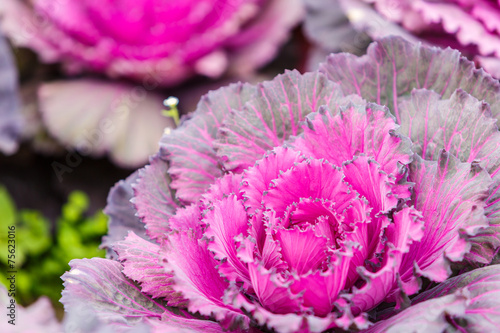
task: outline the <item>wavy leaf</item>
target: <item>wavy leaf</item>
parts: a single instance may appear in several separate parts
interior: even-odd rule
[[[500,133],[496,124],[496,119],[492,119],[489,104],[479,101],[459,88],[447,99],[443,99],[435,92],[424,90],[413,90],[410,98],[401,100],[400,107],[402,114],[400,132],[409,136],[414,145],[414,151],[428,160],[436,160],[441,149],[445,149],[463,162],[470,162],[479,161],[480,165],[487,170],[493,179],[491,187],[491,192],[487,200],[486,213],[490,222],[490,228],[484,230],[472,239],[474,248],[472,260],[484,263],[489,263],[494,255],[495,250],[500,244],[500,195],[498,189],[500,182]]]
[[[195,204],[180,210],[172,220],[172,230],[162,248],[162,258],[165,269],[173,275],[173,289],[181,294],[188,300],[187,309],[193,313],[198,312],[203,315],[212,316],[217,320],[231,325],[247,321],[238,309],[226,304],[222,300],[225,290],[229,285],[228,281],[221,277],[216,267],[218,263],[209,251],[207,242],[202,239],[203,234],[200,222],[201,216],[199,209]],[[248,322],[243,325],[248,326]]]
[[[338,101],[343,95],[342,91],[322,74],[318,73],[309,73],[302,75],[295,71],[288,71],[270,81],[262,83],[257,86],[257,94],[241,109],[235,110],[227,117],[219,131],[214,145],[225,169],[236,172],[240,172],[252,165],[263,156],[265,152],[279,146],[291,136],[296,135],[302,131],[301,124],[307,114],[318,110],[321,105],[330,105],[334,111]]]
[[[168,220],[176,211],[179,206],[175,200],[170,185],[170,179],[167,172],[169,165],[157,155],[150,159],[150,164],[138,171],[137,182],[133,185],[134,193],[134,197],[132,201],[137,211],[137,215],[146,225],[146,232],[149,237],[153,239],[163,239],[166,233],[170,231]]]
[[[163,136],[160,142],[160,156],[170,163],[169,173],[172,178],[171,187],[177,190],[176,195],[180,200],[186,203],[194,203],[213,182],[222,175],[222,171],[213,148],[212,143],[215,139],[219,127],[233,109],[240,109],[254,95],[255,89],[252,85],[238,83],[210,92],[201,99],[195,112],[174,131]]]
[[[161,302],[157,302],[142,293],[139,288],[122,274],[122,266],[119,262],[106,259],[95,258],[74,260],[70,262],[71,270],[63,275],[65,289],[62,293],[61,301],[64,305],[66,313],[71,319],[68,323],[74,331],[81,329],[86,332],[90,321],[101,322],[112,327],[117,331],[124,331],[139,324],[146,318],[159,318],[168,310]]]
[[[182,302],[182,298],[175,294],[171,286],[173,283],[171,280],[172,275],[166,272],[160,259],[160,246],[149,242],[143,239],[131,232],[123,241],[118,242],[113,245],[113,249],[118,255],[118,260],[123,264],[123,272],[127,277],[140,283],[142,292],[155,298],[162,298],[168,300],[170,306],[177,306]]]
[[[492,114],[497,119],[500,115],[500,83],[481,69],[477,70],[472,62],[460,56],[458,51],[450,49],[443,49],[416,44],[412,44],[400,37],[386,37],[370,45],[365,56],[359,57],[344,53],[330,55],[325,63],[320,66],[320,71],[326,74],[328,78],[340,85],[345,94],[358,94],[368,101],[387,106],[396,117],[398,124],[401,119],[401,111],[399,107],[399,100],[402,96],[409,95],[413,89],[424,89],[432,90],[445,98],[449,98],[459,87],[480,100],[484,100],[490,104]]]
[[[352,160],[355,156],[366,155],[373,157],[387,174],[391,174],[400,180],[404,174],[401,169],[401,165],[407,165],[411,160],[412,153],[411,148],[411,141],[395,132],[398,127],[387,109],[371,103],[367,104],[363,103],[354,105],[350,104],[340,108],[340,112],[333,114],[325,107],[320,108],[319,112],[307,116],[307,123],[303,125],[304,134],[286,143],[292,146],[306,155],[318,158],[323,158],[335,165],[340,167],[344,162]]]
[[[420,242],[412,244],[409,253],[404,257],[401,272],[402,281],[406,282],[413,279],[413,268],[415,264],[419,273],[435,281],[444,281],[451,273],[448,260],[457,261],[463,260],[466,253],[470,252],[471,246],[466,240],[469,236],[473,236],[479,231],[488,226],[488,220],[484,214],[485,202],[491,182],[489,175],[476,163],[462,163],[448,152],[442,151],[437,161],[426,161],[417,156],[410,166],[410,181],[415,183],[413,198],[415,208],[421,212],[424,220],[424,235]]]
[[[242,235],[247,237],[248,223],[248,218],[244,207],[241,201],[233,194],[214,203],[214,207],[207,212],[203,222],[208,225],[203,236],[209,240],[208,249],[215,254],[214,258],[221,262],[218,267],[220,274],[230,281],[242,281],[249,284],[248,268],[241,262],[237,256],[237,244],[236,237]]]

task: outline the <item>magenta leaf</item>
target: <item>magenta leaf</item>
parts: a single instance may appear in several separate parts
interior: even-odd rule
[[[446,151],[442,151],[436,161],[425,161],[415,154],[415,159],[410,166],[410,181],[415,183],[413,198],[415,208],[421,212],[424,220],[424,235],[420,242],[412,244],[408,253],[404,256],[401,271],[401,276],[403,283],[413,279],[413,269],[416,264],[419,273],[435,281],[444,281],[451,273],[448,261],[461,261],[470,250],[470,244],[465,240],[488,226],[488,220],[484,214],[485,202],[491,182],[490,176],[476,163],[462,163]]]
[[[169,173],[172,178],[171,187],[177,190],[176,195],[181,201],[188,203],[195,202],[201,195],[216,179],[223,175],[212,144],[216,137],[217,131],[232,109],[240,109],[254,94],[255,88],[248,84],[232,84],[232,85],[210,92],[202,98],[198,105],[197,110],[192,114],[191,119],[187,120],[176,130],[163,136],[160,143],[160,155],[170,163]]]
[[[103,239],[101,247],[107,249],[107,257],[112,258],[117,257],[112,249],[112,244],[123,239],[128,235],[129,231],[133,231],[136,235],[148,240],[149,238],[146,234],[145,226],[136,215],[136,209],[130,201],[133,196],[133,191],[132,186],[136,181],[138,177],[138,170],[124,180],[117,182],[111,189],[108,195],[107,202],[104,212],[109,217],[108,226],[108,233]]]
[[[20,112],[20,104],[18,92],[18,83],[17,70],[15,66],[13,57],[8,44],[0,33],[0,122],[0,151],[6,154],[12,154],[17,150],[21,132],[22,120]]]
[[[133,187],[135,195],[132,201],[137,211],[137,215],[146,225],[146,232],[149,237],[153,239],[164,239],[165,233],[170,230],[168,222],[169,218],[173,215],[179,206],[175,200],[170,185],[170,179],[167,172],[168,168],[168,164],[157,155],[150,160],[150,164],[139,170],[138,178]]]
[[[298,163],[295,167],[281,173],[278,178],[274,180],[270,190],[263,197],[263,205],[268,209],[273,209],[277,216],[283,216],[288,207],[293,204],[298,202],[300,198],[305,198],[330,200],[336,203],[335,209],[341,212],[349,206],[352,201],[356,199],[356,193],[351,190],[350,186],[343,181],[344,176],[338,168],[325,161],[312,159]]]
[[[424,46],[420,44],[412,44],[399,37],[386,37],[370,45],[366,55],[359,57],[345,53],[330,55],[320,68],[330,79],[340,85],[345,94],[358,94],[368,101],[387,106],[396,117],[398,124],[401,119],[401,110],[399,110],[399,100],[402,96],[409,95],[413,89],[429,89],[446,98],[450,97],[458,87],[480,100],[484,100],[490,104],[492,113],[496,119],[500,114],[500,83],[480,69],[476,69],[473,63],[461,57],[459,52],[455,50]]]
[[[264,156],[263,156],[262,160],[257,161],[254,167],[245,171],[243,180],[242,189],[246,200],[245,204],[248,214],[252,215],[261,206],[263,195],[266,192],[271,188],[272,181],[278,177],[282,171],[290,169],[294,164],[303,161],[305,158],[301,156],[300,152],[285,148],[278,147]]]
[[[393,180],[383,171],[381,166],[374,160],[365,156],[359,156],[350,161],[346,161],[342,168],[346,182],[350,184],[356,192],[357,192],[368,201],[372,209],[371,214],[374,217],[380,214],[387,214],[392,210],[396,208],[398,204],[398,196],[391,192],[401,185],[395,185]],[[410,195],[409,189],[398,191],[404,193],[403,198],[408,198]],[[408,187],[403,185],[401,187]]]
[[[371,263],[376,262],[377,271],[372,271],[371,267],[358,262],[354,268],[366,283],[359,288],[353,288],[351,301],[353,310],[357,313],[361,311],[366,311],[373,308],[381,302],[395,295],[393,291],[397,285],[402,256],[410,250],[410,246],[421,239],[423,234],[423,225],[420,214],[414,207],[405,207],[393,214],[393,223],[386,225],[387,217],[374,215],[373,221],[369,223],[360,225],[360,229],[356,234],[362,247],[355,254],[353,261],[357,259],[356,255],[361,252],[368,253],[384,253],[383,257],[378,260],[373,258]],[[419,287],[415,288],[415,284],[406,284],[401,292],[412,294],[418,291]],[[399,303],[400,299],[396,297],[395,300]]]
[[[155,298],[162,298],[168,300],[170,306],[177,306],[182,300],[174,291],[171,287],[172,283],[171,279],[172,275],[166,272],[160,259],[160,246],[149,242],[143,239],[131,232],[125,240],[113,244],[113,249],[118,255],[118,260],[122,262],[123,268],[123,274],[129,278],[140,283],[142,292]]]
[[[212,207],[214,202],[218,200],[221,200],[231,195],[236,195],[238,199],[242,199],[242,194],[240,191],[242,180],[242,174],[227,173],[219,179],[217,179],[215,183],[211,185],[209,189],[203,194],[202,198],[202,202],[207,208]]]
[[[159,318],[168,310],[161,302],[157,302],[142,293],[139,288],[122,274],[122,266],[119,262],[106,259],[95,258],[89,259],[74,260],[70,261],[71,270],[63,275],[65,289],[62,293],[61,301],[64,305],[66,313],[73,317],[70,323],[73,327],[73,331],[77,331],[80,326],[84,326],[89,314],[105,324],[110,324],[117,329],[123,329],[134,326],[146,318]],[[83,303],[85,311],[81,312]]]
[[[252,286],[261,306],[270,311],[277,314],[289,314],[299,311],[302,301],[302,297],[297,294],[293,295],[286,282],[276,274],[274,270],[269,270],[262,266],[254,262],[253,262],[248,265]]]
[[[407,188],[405,196],[409,196],[407,185],[396,185],[381,168],[377,162],[365,156],[359,156],[352,161],[346,162],[342,169],[346,180],[358,194],[368,202],[369,212],[371,219],[370,223],[360,226],[358,232],[353,233],[354,239],[363,246],[360,251],[364,253],[365,257],[378,250],[382,243],[383,232],[388,224],[388,220],[387,216],[397,208],[399,203],[398,197],[392,192],[399,187]],[[395,242],[401,240],[397,239],[391,239],[398,250],[406,245]],[[400,236],[404,241],[409,235],[405,232],[401,232]],[[406,226],[411,226],[413,222],[411,219],[404,220]],[[359,266],[363,266],[363,262],[358,262]],[[394,214],[395,219],[400,214]],[[401,225],[396,229],[401,229]]]
[[[304,134],[295,139],[290,140],[289,144],[306,155],[325,159],[337,166],[341,166],[344,162],[352,160],[356,156],[363,154],[373,157],[387,174],[391,174],[399,180],[403,176],[400,165],[405,165],[409,163],[413,154],[411,150],[411,144],[408,139],[395,132],[398,127],[387,108],[383,108],[375,104],[370,103],[366,105],[361,104],[351,105],[341,108],[339,113],[333,114],[325,108],[320,108],[319,112],[309,115],[307,125],[304,125]]]
[[[257,86],[257,93],[242,109],[234,110],[226,120],[220,129],[214,146],[226,170],[240,172],[252,165],[267,151],[279,146],[288,138],[301,132],[301,123],[307,114],[318,110],[319,106],[332,104],[332,109],[336,109],[336,103],[344,95],[337,85],[328,80],[322,73],[309,73],[302,75],[295,71],[288,71],[270,81],[262,83]]]
[[[218,267],[220,274],[230,281],[242,281],[249,284],[248,268],[237,258],[237,250],[238,244],[235,238],[240,235],[246,236],[248,228],[248,221],[245,209],[243,205],[235,195],[231,195],[214,203],[214,207],[207,212],[203,221],[208,225],[204,235],[209,241],[208,249],[215,254],[214,258],[221,262]],[[231,223],[225,223],[225,221],[231,221]]]
[[[298,228],[290,229],[280,228],[276,230],[275,238],[280,243],[282,259],[289,265],[288,269],[300,275],[319,270],[322,262],[327,258],[327,239],[324,237],[316,235],[314,228],[302,229]]]
[[[241,320],[245,320],[239,310],[225,304],[222,299],[229,284],[219,273],[216,267],[218,263],[210,252],[206,241],[202,240],[203,233],[200,224],[201,215],[198,206],[192,205],[184,209],[180,210],[172,220],[171,225],[173,230],[168,236],[162,249],[162,259],[166,271],[172,273],[173,289],[178,292],[189,301],[187,307],[190,312],[214,317],[219,321],[230,323]]]

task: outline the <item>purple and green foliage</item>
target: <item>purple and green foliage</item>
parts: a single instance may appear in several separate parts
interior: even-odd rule
[[[475,300],[483,297],[490,308],[499,306],[482,286],[488,284],[494,293],[499,274],[495,265],[451,278],[455,268],[490,264],[500,244],[498,206],[499,134],[495,122],[500,112],[500,84],[455,51],[415,45],[394,36],[372,44],[363,58],[345,54],[330,55],[318,72],[302,74],[292,70],[256,86],[237,84],[214,91],[202,98],[196,111],[175,130],[162,137],[160,152],[150,160],[150,164],[112,189],[108,209],[112,227],[105,244],[113,258],[72,261],[72,270],[64,275],[65,287],[62,300],[68,313],[68,324],[83,327],[85,320],[78,311],[84,303],[96,325],[116,331],[147,329],[160,332],[176,330],[220,332],[227,330],[245,332],[320,332],[331,329],[382,331],[405,324],[427,331],[439,332],[448,327],[486,332],[500,317],[495,311],[478,315],[484,304]],[[436,283],[438,289],[419,294],[423,281]],[[132,231],[124,238],[124,229]]]

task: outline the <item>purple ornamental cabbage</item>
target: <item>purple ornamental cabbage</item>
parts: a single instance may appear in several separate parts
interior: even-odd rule
[[[128,1],[62,0],[31,0],[24,2],[20,0],[4,0],[0,6],[0,11],[3,15],[2,28],[18,45],[28,47],[36,51],[44,62],[62,62],[69,73],[89,71],[104,73],[111,77],[125,77],[148,82],[153,81],[164,86],[174,85],[196,74],[217,77],[228,70],[243,72],[248,72],[272,59],[278,47],[301,16],[302,8],[297,1],[273,0],[217,0],[195,1],[155,0]]]
[[[436,1],[424,0],[307,0],[311,3],[321,3],[325,6],[340,6],[347,17],[357,29],[364,31],[374,38],[395,34],[406,36],[413,35],[427,42],[444,47],[448,46],[461,50],[466,55],[478,62],[482,67],[495,77],[500,78],[500,5],[498,1],[479,0],[475,1],[465,0]]]
[[[192,117],[162,139],[160,152],[143,168],[115,186],[109,196],[106,210],[111,218],[110,230],[102,245],[110,249],[110,259],[87,259],[71,261],[72,270],[64,275],[65,285],[62,300],[69,315],[66,325],[82,327],[90,315],[94,326],[122,331],[132,328],[163,332],[220,332],[227,330],[242,332],[320,332],[330,329],[367,329],[375,321],[372,332],[383,332],[392,325],[423,320],[437,332],[465,324],[480,330],[500,321],[499,313],[484,315],[476,309],[499,306],[496,297],[481,297],[481,287],[470,293],[463,281],[479,282],[466,275],[455,287],[420,298],[434,306],[415,305],[396,315],[400,308],[410,305],[409,296],[419,293],[423,277],[444,286],[456,264],[471,268],[491,262],[500,243],[498,223],[499,205],[500,134],[495,124],[500,110],[500,84],[455,51],[414,45],[394,36],[372,44],[363,58],[347,54],[330,55],[319,71],[301,75],[293,70],[260,85],[235,84],[204,95]],[[473,271],[497,281],[498,268]],[[381,311],[384,302],[396,302],[391,314]],[[455,305],[451,312],[443,303]],[[491,286],[496,292],[498,283]]]

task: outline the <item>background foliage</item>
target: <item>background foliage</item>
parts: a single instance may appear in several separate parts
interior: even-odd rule
[[[61,213],[52,231],[51,228],[52,223],[38,211],[29,209],[17,210],[12,198],[4,187],[0,187],[0,220],[2,225],[0,235],[0,249],[7,249],[7,226],[16,225],[16,255],[15,259],[16,267],[16,301],[23,305],[31,304],[42,295],[47,295],[56,307],[63,308],[58,301],[63,287],[59,277],[69,269],[68,262],[75,258],[81,258],[104,257],[106,251],[98,249],[102,236],[107,232],[107,218],[101,210],[89,217],[89,200],[86,194],[80,191],[74,191],[69,195],[66,203],[62,206]],[[0,282],[7,286],[7,250],[0,251]]]

